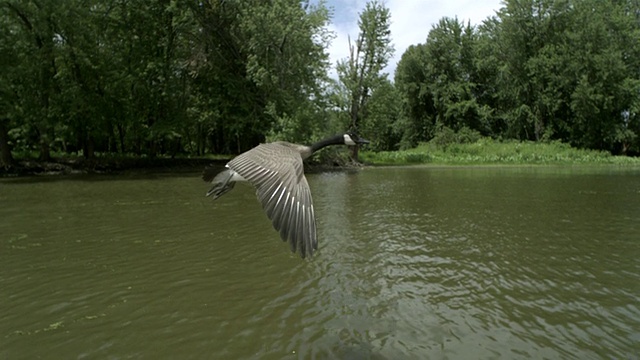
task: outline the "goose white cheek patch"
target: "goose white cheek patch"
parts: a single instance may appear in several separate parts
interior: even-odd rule
[[[348,134],[344,134],[343,136],[344,138],[344,142],[346,145],[355,146],[356,144]]]

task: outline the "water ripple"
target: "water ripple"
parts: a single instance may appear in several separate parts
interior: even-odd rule
[[[640,352],[640,250],[636,237],[640,224],[636,178],[623,174],[602,176],[556,174],[540,170],[392,168],[309,176],[316,205],[321,250],[311,261],[301,261],[278,236],[262,212],[252,189],[240,186],[214,203],[202,197],[201,185],[189,177],[178,177],[79,182],[75,180],[16,185],[4,196],[1,222],[0,281],[4,301],[0,313],[0,358],[106,358],[173,357],[272,359],[305,358],[387,359],[455,358],[635,358]],[[34,194],[48,193],[50,202]]]

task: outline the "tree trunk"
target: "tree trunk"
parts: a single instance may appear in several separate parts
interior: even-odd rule
[[[158,153],[158,144],[157,140],[152,138],[148,143],[149,148],[149,152],[148,154],[151,159],[156,158],[156,157]]]
[[[40,151],[39,160],[44,161],[50,161],[51,159],[50,150],[49,137],[46,135],[41,135],[40,138]]]
[[[84,157],[87,160],[94,159],[95,157],[95,144],[90,134],[86,134],[83,151]]]
[[[11,149],[8,140],[8,130],[4,122],[5,121],[0,120],[0,165],[6,167],[14,165],[15,162],[12,156]]]
[[[125,146],[125,131],[123,125],[119,124],[116,125],[118,133],[118,138],[120,145],[120,152],[121,154],[125,154],[127,150]]]

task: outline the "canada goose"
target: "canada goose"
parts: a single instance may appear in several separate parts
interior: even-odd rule
[[[206,194],[215,200],[233,188],[237,181],[247,181],[255,187],[257,196],[264,210],[283,241],[288,241],[292,252],[299,250],[301,257],[312,256],[317,247],[316,226],[312,199],[308,183],[304,175],[303,161],[322,148],[332,145],[350,145],[365,144],[370,142],[352,133],[347,133],[326,138],[309,146],[280,141],[271,143],[261,144],[250,150],[239,155],[226,164],[226,169],[216,174],[212,167],[205,168],[203,179],[213,185]]]

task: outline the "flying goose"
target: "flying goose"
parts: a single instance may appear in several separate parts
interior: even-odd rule
[[[261,144],[250,150],[239,155],[226,164],[226,169],[216,174],[213,167],[206,168],[202,178],[213,185],[205,196],[213,195],[213,201],[231,190],[237,181],[247,181],[255,187],[257,196],[264,210],[283,241],[288,241],[292,252],[299,251],[301,257],[312,256],[317,247],[316,226],[312,198],[308,183],[304,175],[303,161],[322,148],[332,145],[352,145],[370,143],[351,132],[326,138],[309,146],[302,145],[281,141]]]

